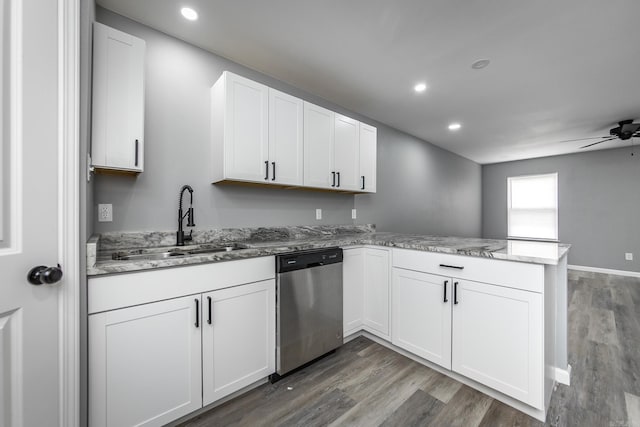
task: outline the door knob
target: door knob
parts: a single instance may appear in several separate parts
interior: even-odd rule
[[[29,272],[27,277],[29,282],[34,285],[51,284],[57,283],[63,277],[63,273],[61,269],[59,263],[58,266],[54,267],[39,266],[32,268]]]

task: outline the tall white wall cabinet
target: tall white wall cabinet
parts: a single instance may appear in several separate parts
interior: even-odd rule
[[[93,166],[99,171],[108,170],[126,173],[138,173],[144,171],[144,93],[145,41],[99,23],[94,23],[93,32],[93,68],[92,145],[91,153]]]

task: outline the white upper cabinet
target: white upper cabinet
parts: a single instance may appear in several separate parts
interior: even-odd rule
[[[98,23],[94,23],[93,40],[92,148],[92,165],[97,169],[116,170],[135,173],[143,171],[144,163],[144,83],[145,41],[133,36]]]
[[[359,136],[360,140],[359,153],[360,154],[359,163],[360,173],[358,190],[362,192],[376,193],[377,161],[377,128],[360,122]]]
[[[268,124],[269,87],[229,72],[225,71],[212,88],[212,107],[213,181],[232,180],[258,182],[268,182]]]
[[[270,170],[269,181],[278,184],[302,186],[303,182],[303,100],[270,88],[269,93],[269,164]]]
[[[329,110],[304,101],[304,185],[307,187],[312,187],[332,189],[335,188],[334,153],[334,121],[335,113]]]
[[[229,72],[225,71],[211,89],[212,182],[236,181],[285,186],[307,187],[352,192],[375,192],[376,172],[376,129],[350,118]]]
[[[353,119],[339,114],[335,114],[334,162],[334,166],[336,175],[336,189],[341,190],[355,191],[359,190],[360,177],[360,123]]]

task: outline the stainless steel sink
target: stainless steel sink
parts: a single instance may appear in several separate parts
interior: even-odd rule
[[[111,258],[114,260],[126,261],[124,260],[160,260],[172,258],[185,256],[186,252],[168,251],[169,252],[151,253],[114,253]]]
[[[156,252],[140,250],[131,252],[117,252],[112,254],[112,259],[120,261],[129,261],[138,260],[142,261],[151,260],[160,260],[191,255],[200,255],[212,253],[228,252],[243,249],[247,249],[248,247],[244,245],[236,243],[232,243],[225,245],[206,245],[196,248],[183,250],[179,249],[174,249],[162,252]]]

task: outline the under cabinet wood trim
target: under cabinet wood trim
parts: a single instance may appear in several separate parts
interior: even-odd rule
[[[88,313],[90,314],[189,295],[207,292],[234,286],[266,280],[275,278],[275,260],[273,256],[248,259],[159,269],[131,273],[94,277],[90,277],[88,281]]]

